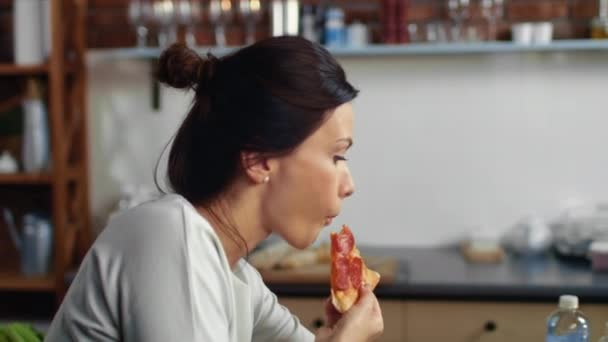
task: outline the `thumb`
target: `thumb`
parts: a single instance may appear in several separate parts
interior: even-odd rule
[[[359,296],[358,301],[369,301],[371,296],[372,297],[374,296],[373,293],[369,284],[366,283],[362,285],[359,291]]]
[[[375,296],[369,286],[369,285],[366,284],[362,286],[361,287],[359,291],[359,296],[355,305],[351,308],[350,312],[351,311],[367,310],[369,307],[373,306]]]

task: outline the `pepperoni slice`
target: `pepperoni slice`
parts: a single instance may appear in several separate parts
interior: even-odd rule
[[[331,235],[332,244],[332,248],[337,254],[344,255],[348,255],[352,250],[354,246],[354,237],[352,233],[348,227],[344,225],[340,233]]]
[[[352,288],[359,289],[361,285],[362,273],[362,262],[361,258],[351,256],[354,246],[354,237],[348,226],[344,225],[339,233],[331,233],[332,265],[331,271],[332,275],[332,286],[334,290],[343,291]]]
[[[350,280],[353,288],[358,289],[361,287],[362,279],[362,259],[358,257],[350,258],[349,269],[348,271]]]
[[[333,288],[336,290],[345,290],[350,287],[349,276],[350,267],[349,266],[349,260],[345,257],[339,257],[333,260],[332,275]]]

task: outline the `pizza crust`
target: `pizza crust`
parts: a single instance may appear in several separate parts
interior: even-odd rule
[[[335,291],[331,288],[331,297],[332,303],[338,312],[344,313],[350,309],[354,304],[358,298],[358,289],[350,288],[344,291]]]
[[[364,283],[368,285],[369,285],[370,289],[374,290],[380,280],[380,274],[377,272],[370,269],[366,267],[364,267],[364,273],[362,278]]]

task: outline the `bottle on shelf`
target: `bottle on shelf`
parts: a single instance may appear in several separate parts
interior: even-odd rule
[[[608,39],[608,0],[599,0],[599,7],[598,14],[591,22],[591,38],[596,39]]]
[[[608,322],[605,323],[604,333],[602,337],[600,338],[598,342],[608,342]]]
[[[325,33],[324,31],[325,45],[332,47],[339,47],[344,45],[346,41],[346,33],[345,24],[344,20],[345,16],[343,9],[339,7],[330,7],[325,13]]]
[[[558,309],[551,313],[548,317],[546,323],[547,327],[546,338],[546,342],[588,342],[590,335],[589,321],[579,309],[579,302],[577,296],[569,295],[562,295],[559,299],[559,304]]]
[[[23,112],[24,114],[22,158],[23,168],[25,172],[40,172],[48,169],[50,149],[49,143],[48,120],[46,111],[42,97],[42,88],[38,80],[31,78],[27,80],[26,92],[26,96],[23,102]]]
[[[305,38],[313,42],[319,42],[319,36],[317,30],[317,22],[316,24],[317,19],[313,5],[309,4],[302,7],[301,25],[302,30],[301,31],[301,35]]]
[[[382,0],[381,4],[382,8],[382,16],[381,20],[382,32],[382,41],[386,44],[393,44],[397,43],[399,39],[398,28],[397,8],[398,8],[397,0]]]

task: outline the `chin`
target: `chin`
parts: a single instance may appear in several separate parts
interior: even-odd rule
[[[307,235],[300,238],[289,241],[292,246],[298,249],[305,249],[309,247],[317,240],[320,230],[321,229],[316,229],[314,233],[315,234],[307,234]]]
[[[317,239],[320,233],[324,227],[324,223],[306,225],[300,224],[301,225],[293,224],[289,226],[293,228],[290,230],[283,230],[279,235],[290,245],[295,248],[300,249],[305,249],[312,245]]]

